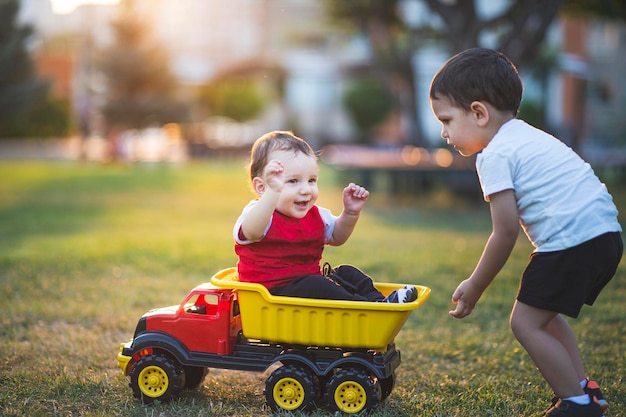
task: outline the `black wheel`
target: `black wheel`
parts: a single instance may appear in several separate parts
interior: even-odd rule
[[[164,402],[168,401],[177,396],[180,392],[184,384],[184,374],[182,368],[173,360],[165,356],[157,354],[152,354],[143,357],[135,364],[130,374],[130,385],[135,397],[141,399],[143,403],[148,404],[156,400]]]
[[[380,405],[381,397],[381,390],[378,381],[363,370],[355,368],[346,368],[336,372],[328,382],[325,396],[327,409],[332,412],[342,412],[348,414],[352,414],[375,409]]]
[[[293,365],[286,365],[277,369],[267,378],[264,392],[267,405],[275,412],[281,410],[293,411],[297,410],[301,411],[313,408],[317,395],[317,385],[314,376],[308,371],[301,366]]]
[[[203,381],[205,377],[208,373],[208,369],[203,367],[187,366],[184,367],[185,377],[185,382],[184,387],[187,389],[196,389]]]
[[[384,401],[391,393],[395,385],[395,373],[392,373],[389,377],[379,380],[381,388],[381,401]]]

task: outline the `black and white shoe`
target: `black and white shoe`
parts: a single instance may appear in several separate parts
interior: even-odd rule
[[[418,296],[418,290],[413,286],[408,285],[400,289],[395,290],[388,295],[383,301],[389,303],[408,303],[416,300]]]

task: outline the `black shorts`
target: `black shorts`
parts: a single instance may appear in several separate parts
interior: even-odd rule
[[[623,243],[619,231],[604,234],[571,248],[560,251],[546,252],[537,252],[532,254],[528,265],[523,274],[516,300],[533,307],[564,314],[574,318],[578,317],[583,304],[592,305],[601,291],[612,278],[615,273],[623,252]]]

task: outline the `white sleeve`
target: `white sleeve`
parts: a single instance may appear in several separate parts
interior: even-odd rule
[[[334,231],[335,224],[337,219],[337,217],[332,214],[329,209],[323,208],[318,206],[318,210],[323,221],[324,225],[324,231],[325,243],[327,244],[330,240]]]
[[[255,242],[247,239],[242,240],[240,236],[241,226],[246,216],[251,208],[256,204],[258,200],[252,200],[244,207],[241,214],[237,220],[234,227],[233,232],[233,236],[236,243],[244,245],[249,244]],[[266,227],[263,235],[265,236],[271,225],[272,220],[271,217]]]
[[[477,157],[476,166],[479,179],[485,201],[489,201],[489,196],[498,192],[510,189],[514,189],[514,184],[510,164],[507,158],[501,154],[493,153],[487,153],[483,152]]]

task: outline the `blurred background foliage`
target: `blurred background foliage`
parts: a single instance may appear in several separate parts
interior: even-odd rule
[[[361,134],[359,136],[365,139],[369,137],[373,129],[386,120],[393,110],[397,108],[395,102],[391,93],[381,81],[373,77],[355,79],[348,87],[343,96],[343,103],[351,119]]]
[[[357,34],[366,40],[371,62],[368,69],[350,74],[339,99],[357,132],[357,141],[370,142],[375,139],[369,133],[393,111],[400,115],[406,130],[406,143],[422,146],[429,145],[417,99],[426,95],[424,83],[416,79],[415,52],[436,44],[450,54],[471,47],[484,45],[486,41],[503,51],[522,69],[531,72],[541,86],[538,90],[547,95],[546,80],[559,64],[559,53],[547,44],[546,39],[550,27],[559,16],[598,18],[621,22],[626,21],[626,4],[620,0],[510,0],[486,17],[476,1],[444,2],[437,0],[355,0],[348,2],[324,1],[320,4],[336,32],[326,40],[295,32],[289,35],[291,41],[315,47]],[[96,105],[102,119],[100,129],[104,132],[175,123],[197,122],[201,116],[223,116],[239,122],[254,120],[273,106],[284,106],[284,74],[276,76],[274,69],[271,81],[262,77],[268,73],[265,63],[259,63],[254,71],[241,74],[239,68],[219,74],[190,93],[170,69],[168,50],[159,43],[150,26],[137,12],[134,1],[125,0],[119,5],[120,12],[111,23],[113,43],[97,52],[94,70],[104,81]],[[54,96],[47,80],[37,75],[34,67],[32,38],[36,36],[32,25],[17,21],[21,0],[2,0],[0,7],[0,137],[63,137],[82,129],[85,121],[76,116],[72,103]],[[539,126],[548,129],[546,97],[529,98],[521,112]],[[609,98],[616,94],[604,85],[586,84],[580,87]],[[426,15],[434,18],[408,19],[407,7],[423,7]],[[574,134],[571,145],[575,148],[580,145],[578,135]],[[619,116],[613,121],[619,125]]]
[[[5,137],[37,139],[38,138],[63,137],[71,133],[73,129],[73,125],[68,107],[68,101],[48,95],[42,99],[34,101],[31,105],[28,111],[21,112],[13,117],[0,117],[0,129]]]
[[[163,49],[152,36],[148,26],[137,16],[130,3],[124,3],[119,17],[112,22],[114,39],[113,44],[101,53],[98,64],[105,78],[107,87],[106,98],[102,111],[109,125],[118,128],[139,128],[173,122],[183,122],[188,120],[188,104],[176,95],[179,87],[177,80],[169,68],[168,58]]]
[[[253,78],[243,77],[225,77],[214,81],[199,88],[198,99],[209,114],[213,115],[226,117],[239,122],[244,122],[255,119],[264,109],[266,104],[266,100],[261,91],[260,87]]]
[[[49,89],[49,83],[37,76],[33,60],[27,47],[27,42],[34,32],[33,26],[18,24],[17,17],[19,10],[19,2],[15,0],[2,0],[0,4],[0,131],[3,137],[38,137],[63,136],[69,133],[71,127],[69,110],[67,104],[51,96]]]

